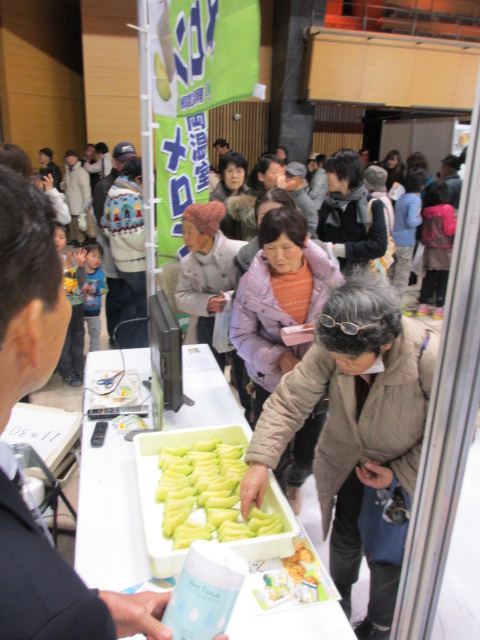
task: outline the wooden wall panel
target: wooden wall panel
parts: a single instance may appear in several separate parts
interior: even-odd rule
[[[242,154],[247,158],[250,171],[261,153],[267,150],[268,118],[269,102],[239,101],[209,110],[209,151],[210,163],[215,166],[219,163],[213,144],[217,138],[225,138],[229,143],[231,149]],[[241,115],[239,120],[234,119],[235,114]]]
[[[81,74],[80,29],[78,17],[70,13],[73,9],[60,0],[50,0],[46,3],[39,0],[18,0],[11,2],[0,0],[1,48],[0,54],[2,115],[4,141],[18,143],[30,155],[34,168],[38,168],[38,149],[47,145],[53,149],[55,161],[62,167],[64,151],[69,147],[75,147],[82,151],[85,140],[85,118],[83,98],[83,84]]]
[[[137,24],[136,5],[135,0],[81,0],[85,98],[88,141],[95,143],[103,140],[111,150],[117,142],[125,140],[132,142],[136,146],[137,150],[141,149],[138,50],[137,32],[125,25],[129,23]]]
[[[446,46],[432,39],[427,43],[419,44],[414,38],[407,36],[390,36],[364,32],[361,37],[353,37],[351,32],[339,32],[334,36],[318,30],[309,36],[314,39],[305,62],[308,88],[306,95],[310,101],[341,102],[399,107],[419,107],[469,110],[473,108],[480,50],[478,45],[453,44]],[[335,60],[335,64],[326,65],[324,60]],[[471,63],[474,55],[477,60],[476,65]],[[460,76],[463,81],[461,87],[458,82]]]
[[[338,105],[317,105],[315,108],[315,121],[311,153],[323,153],[329,156],[341,148],[352,148],[357,151],[362,147],[363,137],[363,125],[362,120],[365,114],[365,109],[361,107],[350,107]]]

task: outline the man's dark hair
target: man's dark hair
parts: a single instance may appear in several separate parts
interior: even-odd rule
[[[307,235],[307,224],[305,216],[295,207],[280,206],[267,212],[262,221],[259,228],[259,244],[262,249],[267,244],[274,242],[284,233],[294,244],[303,249],[305,246],[305,239]]]
[[[230,148],[229,143],[225,140],[227,139],[220,138],[216,140],[213,145],[214,148],[218,146],[223,147],[221,148],[226,147]]]
[[[348,179],[349,190],[353,190],[360,186],[363,182],[364,172],[364,164],[360,155],[352,149],[341,149],[325,160],[324,167],[326,172],[336,174],[339,180]]]
[[[93,241],[94,242],[91,241],[86,244],[85,245],[84,247],[86,251],[87,255],[93,251],[96,250],[100,253],[101,256],[103,256],[103,249],[101,245],[97,242]]]
[[[404,185],[406,193],[419,193],[423,190],[428,179],[428,175],[426,171],[422,169],[412,169],[407,172],[405,179]]]
[[[108,153],[109,150],[107,145],[103,142],[98,142],[100,143],[95,144],[95,148],[97,152],[97,153],[101,153],[103,154]]]
[[[441,204],[448,204],[450,199],[449,190],[446,183],[442,180],[438,180],[431,183],[426,189],[424,201],[424,207],[430,207],[435,206]]]
[[[323,166],[327,157],[325,154],[318,154],[315,159],[317,163],[318,164]]]
[[[0,345],[3,343],[7,329],[14,316],[33,300],[40,299],[47,311],[54,309],[58,302],[59,289],[62,279],[62,272],[60,258],[54,243],[54,227],[55,213],[45,195],[31,183],[14,171],[4,166],[0,166],[0,271],[2,275],[2,303],[0,307]]]
[[[220,158],[219,164],[219,168],[221,176],[221,180],[223,181],[226,168],[227,168],[228,164],[233,163],[236,167],[245,169],[244,170],[246,174],[248,165],[246,158],[242,154],[230,151]]]
[[[39,153],[41,153],[49,157],[51,161],[53,158],[53,152],[51,148],[47,147],[46,147],[39,150]]]
[[[141,176],[142,176],[142,162],[140,157],[132,157],[127,159],[122,168],[120,173],[119,178],[125,177],[132,181]]]
[[[26,178],[30,178],[33,173],[33,168],[29,157],[23,149],[17,145],[12,143],[0,143],[0,165],[8,167],[18,174],[20,174]]]

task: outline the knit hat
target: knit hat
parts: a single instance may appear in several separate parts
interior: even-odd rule
[[[79,157],[77,153],[74,149],[68,149],[65,153],[64,159],[65,158],[69,158],[67,157],[73,156],[78,158]]]
[[[291,176],[296,177],[305,178],[307,174],[307,168],[302,163],[298,162],[289,162],[286,167],[286,173]]]
[[[388,175],[387,171],[381,167],[377,165],[371,165],[365,170],[364,175],[364,183],[365,187],[371,191],[378,192],[386,192],[386,182]]]
[[[218,201],[213,201],[208,203],[197,203],[187,206],[183,214],[183,221],[189,221],[196,226],[199,231],[213,238],[220,227],[220,221],[224,218],[226,211],[224,204]]]

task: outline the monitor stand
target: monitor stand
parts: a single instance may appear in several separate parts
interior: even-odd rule
[[[155,372],[152,372],[151,384],[152,406],[152,417],[155,430],[161,431],[163,427],[163,418],[162,420],[163,410],[164,396],[161,382]]]

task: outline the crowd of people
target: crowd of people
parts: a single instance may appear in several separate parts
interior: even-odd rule
[[[233,380],[253,434],[246,459],[250,466],[240,488],[244,516],[252,504],[262,505],[269,469],[273,470],[296,515],[301,509],[301,485],[313,471],[316,479],[326,537],[336,496],[330,547],[330,572],[341,594],[343,611],[350,617],[352,585],[356,582],[365,541],[359,522],[368,491],[398,490],[409,504],[413,499],[437,348],[436,337],[427,338],[401,301],[408,284],[415,250],[424,247],[422,284],[417,314],[442,319],[461,187],[460,159],[450,154],[443,159],[437,180],[430,175],[425,155],[417,151],[403,163],[399,152],[392,149],[381,163],[371,163],[368,153],[343,148],[332,155],[312,154],[306,164],[289,160],[285,146],[260,156],[249,175],[247,159],[221,138],[215,142],[220,167],[211,173],[210,203],[187,205],[182,218],[183,239],[189,254],[182,258],[175,300],[179,310],[196,318],[196,341],[210,345],[221,369],[231,362]],[[54,367],[68,386],[83,385],[85,321],[90,339],[90,350],[99,350],[101,299],[104,295],[109,340],[125,348],[147,346],[147,317],[145,245],[141,162],[132,143],[119,142],[110,154],[106,144],[87,145],[82,159],[73,149],[66,150],[64,175],[54,163],[51,148],[39,150],[40,171],[35,175],[29,158],[17,145],[0,144],[0,162],[22,176],[17,198],[42,199],[44,232],[62,275],[60,287],[65,292],[64,333],[41,376],[33,376],[30,388],[19,385],[24,393],[47,380]],[[389,639],[402,560],[368,558],[371,580],[368,614],[355,631],[358,638]],[[220,348],[214,338],[217,321],[229,310],[228,347]],[[284,329],[302,326],[304,334],[296,344],[286,342]],[[54,294],[42,313],[58,308],[58,297]],[[4,323],[8,335],[9,322],[22,310],[15,308]],[[35,288],[25,304],[42,297]]]

